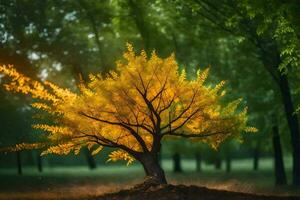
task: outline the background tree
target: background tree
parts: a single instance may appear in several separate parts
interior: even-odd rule
[[[287,75],[278,70],[286,70],[291,66],[298,66],[299,60],[299,38],[296,33],[295,17],[294,12],[290,12],[290,7],[295,6],[299,8],[294,1],[281,2],[275,1],[266,2],[256,1],[243,1],[225,0],[220,3],[220,1],[210,1],[202,0],[200,1],[189,1],[189,5],[196,13],[205,18],[216,27],[233,35],[241,36],[248,40],[255,48],[254,53],[260,58],[263,65],[275,82],[281,94],[286,116],[290,131],[291,137],[291,144],[293,148],[293,182],[296,186],[300,184],[300,138],[298,116],[293,114],[295,110],[292,99],[290,86]]]

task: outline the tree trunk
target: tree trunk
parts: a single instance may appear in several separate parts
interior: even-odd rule
[[[177,173],[181,173],[182,172],[181,161],[181,157],[179,153],[175,153],[173,156],[173,172]]]
[[[226,158],[226,171],[227,173],[231,172],[231,156],[228,155]]]
[[[162,150],[160,150],[160,152],[158,154],[158,161],[161,166],[162,164]]]
[[[196,170],[197,172],[201,172],[202,170],[201,161],[202,163],[202,158],[200,153],[196,153],[195,157],[196,161]]]
[[[274,157],[275,175],[275,181],[276,185],[286,185],[287,183],[287,181],[284,167],[282,151],[280,140],[280,137],[277,124],[274,124],[273,129],[273,139]]]
[[[41,173],[43,171],[42,162],[42,157],[38,152],[37,154],[37,163],[38,171]]]
[[[22,175],[22,167],[21,156],[21,152],[19,151],[16,152],[17,156],[17,162],[18,174],[21,175]]]
[[[216,170],[220,170],[221,168],[222,162],[219,156],[217,156],[215,162],[215,168]]]
[[[97,165],[96,166],[96,162],[94,158],[91,154],[89,150],[87,148],[85,151],[85,154],[87,162],[88,165],[91,170],[94,169],[96,169]]]
[[[295,109],[292,100],[291,94],[287,77],[285,74],[282,74],[279,79],[280,90],[282,95],[283,105],[284,103],[285,112],[289,127],[291,136],[291,140],[293,155],[293,185],[300,185],[300,140],[299,127],[298,118],[297,114],[294,114]]]
[[[158,156],[157,156],[150,154],[144,154],[146,155],[142,155],[139,160],[142,164],[145,172],[147,176],[152,183],[157,184],[166,184],[167,182],[165,176],[165,174],[159,163]]]
[[[258,170],[259,166],[259,159],[260,157],[259,146],[258,143],[253,152],[253,170],[256,171]]]

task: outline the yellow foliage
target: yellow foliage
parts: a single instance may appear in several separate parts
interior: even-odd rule
[[[76,155],[84,145],[91,150],[94,145],[99,146],[92,154],[97,154],[105,147],[120,148],[109,155],[109,162],[121,159],[126,160],[129,165],[138,154],[160,150],[155,148],[163,137],[183,137],[206,142],[215,148],[229,136],[238,137],[242,131],[255,132],[256,128],[247,126],[247,110],[245,109],[241,112],[237,111],[241,99],[225,104],[221,103],[221,99],[225,94],[224,86],[226,82],[222,81],[214,87],[209,87],[204,84],[210,69],[198,71],[196,80],[188,80],[185,71],[180,72],[174,54],[164,59],[158,57],[154,51],[149,58],[143,50],[139,56],[135,54],[132,45],[127,44],[127,50],[124,54],[125,60],[116,62],[116,70],[109,72],[109,76],[105,78],[100,75],[90,75],[90,83],[79,85],[80,93],[76,93],[69,90],[61,88],[53,83],[36,81],[19,73],[11,66],[0,66],[0,72],[8,77],[10,82],[4,85],[7,90],[29,95],[36,101],[31,105],[35,108],[45,111],[55,119],[56,125],[38,124],[33,127],[50,133],[47,139],[48,144],[43,154],[53,153],[58,154],[67,154],[73,151]],[[22,145],[17,149],[23,149]]]
[[[121,150],[117,150],[112,152],[109,154],[109,159],[107,160],[108,162],[112,161],[123,160],[127,161],[127,165],[131,164],[135,159],[126,152],[125,152]]]
[[[46,143],[23,143],[19,144],[14,145],[16,146],[4,148],[0,149],[0,152],[14,152],[24,150],[38,149],[43,148],[48,145],[44,144]]]
[[[92,151],[91,155],[95,155],[99,153],[103,148],[103,146],[99,146],[98,148],[93,151]]]
[[[65,155],[69,154],[71,150],[74,150],[74,146],[76,145],[71,142],[68,143],[60,144],[56,146],[52,146],[48,148],[40,154],[42,155],[51,154],[56,154],[60,155],[64,154]]]

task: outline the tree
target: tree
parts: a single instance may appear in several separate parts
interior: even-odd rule
[[[292,98],[290,85],[288,76],[285,72],[299,66],[300,55],[299,51],[299,34],[296,33],[299,27],[295,10],[299,10],[299,4],[295,1],[251,1],[245,0],[241,1],[231,0],[214,1],[200,0],[192,0],[187,2],[191,8],[203,18],[204,17],[209,23],[218,28],[233,35],[242,37],[255,47],[254,53],[259,57],[264,67],[273,79],[282,97],[282,101],[291,136],[291,144],[293,152],[293,185],[300,185],[300,133],[299,128],[298,115],[294,114],[295,110],[294,104]]]
[[[109,156],[109,161],[124,160],[129,164],[135,160],[139,161],[144,168],[146,175],[155,183],[166,183],[165,175],[158,161],[162,138],[187,138],[197,141],[203,141],[215,148],[228,137],[240,137],[240,131],[255,132],[256,128],[247,126],[247,109],[238,110],[241,99],[235,100],[228,103],[222,102],[222,98],[225,94],[223,87],[226,82],[222,81],[214,87],[203,85],[209,70],[199,71],[196,80],[187,80],[184,71],[178,73],[178,66],[173,55],[165,59],[161,59],[153,52],[149,60],[144,51],[139,55],[135,55],[132,46],[128,44],[128,51],[123,55],[127,62],[121,61],[117,62],[117,69],[110,72],[108,77],[90,75],[90,83],[80,85],[81,90],[78,94],[67,89],[63,89],[52,83],[35,81],[19,73],[11,66],[0,66],[0,72],[9,77],[11,81],[4,86],[8,90],[30,95],[36,100],[31,106],[44,111],[53,119],[53,124],[37,124],[33,127],[48,132],[44,141],[31,144],[20,144],[6,150],[17,151],[21,149],[27,149],[40,148],[44,149],[42,155],[51,153],[58,154],[67,154],[73,151],[76,155],[84,145],[94,150],[92,154],[98,154],[104,147],[116,149]]]

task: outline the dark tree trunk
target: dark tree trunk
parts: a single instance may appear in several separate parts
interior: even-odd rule
[[[220,157],[218,156],[217,155],[215,162],[215,168],[216,170],[220,170],[221,168],[222,162]]]
[[[293,104],[290,90],[288,81],[287,76],[283,74],[283,75],[280,76],[279,81],[280,88],[282,96],[282,98],[289,127],[291,136],[291,140],[293,155],[293,185],[300,185],[300,140],[299,127],[298,118],[297,114],[294,114],[295,109]]]
[[[19,151],[16,152],[17,158],[17,162],[18,174],[20,175],[24,174],[22,172],[22,167],[21,156],[21,152]]]
[[[256,171],[258,170],[259,166],[259,160],[260,156],[259,145],[257,145],[254,150],[253,153],[253,170]]]
[[[273,129],[272,127],[273,139],[274,157],[275,176],[275,184],[278,185],[286,185],[287,183],[286,176],[284,168],[283,158],[279,132],[276,116],[274,114],[273,116]]]
[[[87,148],[85,151],[85,154],[87,162],[88,165],[91,170],[94,169],[96,169],[97,165],[96,166],[96,162],[94,158],[91,154],[89,150]]]
[[[280,141],[280,137],[277,124],[274,124],[273,129],[273,139],[274,157],[275,175],[275,181],[276,185],[286,185],[287,183],[287,181],[284,167],[282,150]]]
[[[196,163],[196,170],[197,172],[201,172],[202,170],[202,165],[201,167],[202,162],[202,158],[200,153],[196,153],[195,155]]]
[[[226,159],[226,171],[227,173],[231,172],[231,156],[227,156]]]
[[[43,170],[42,161],[42,157],[38,152],[37,157],[37,163],[38,171],[41,173]]]
[[[139,159],[139,160],[142,164],[145,172],[147,176],[151,181],[152,183],[157,184],[165,184],[167,183],[166,179],[165,174],[159,163],[158,156],[156,156],[152,154],[143,154]]]
[[[177,173],[181,173],[182,172],[181,161],[181,157],[179,153],[175,153],[172,158],[173,160],[173,172]]]

